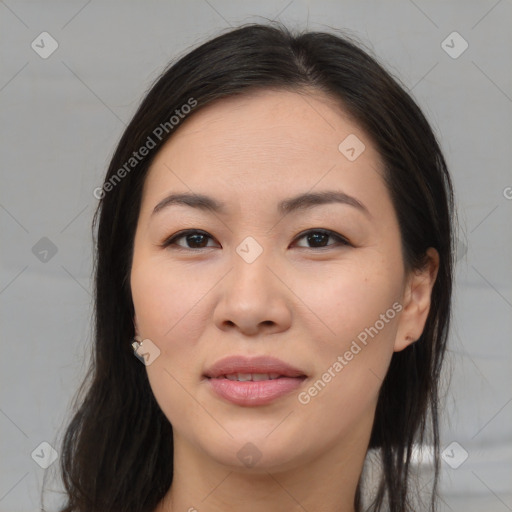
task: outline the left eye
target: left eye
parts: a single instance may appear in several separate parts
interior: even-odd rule
[[[320,230],[310,230],[297,237],[296,240],[306,239],[306,243],[312,244],[312,246],[297,245],[300,247],[313,248],[313,249],[320,248],[328,247],[334,245],[350,245],[346,239],[340,235],[334,232],[327,230]],[[335,244],[329,244],[328,241],[330,238],[335,239],[337,243]]]

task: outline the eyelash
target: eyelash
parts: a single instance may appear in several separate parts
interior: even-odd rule
[[[212,248],[210,247],[201,247],[197,248],[185,247],[176,244],[177,241],[190,235],[197,234],[205,236],[212,240],[214,238],[205,231],[194,229],[189,229],[178,232],[167,239],[160,245],[164,248],[169,248],[174,245],[173,249],[194,251]],[[351,243],[344,237],[334,231],[323,229],[310,229],[299,234],[294,240],[295,241],[299,240],[311,234],[315,234],[319,233],[333,238],[337,240],[337,244],[331,244],[326,246],[316,247],[299,247],[303,249],[324,250],[333,246],[351,246]]]

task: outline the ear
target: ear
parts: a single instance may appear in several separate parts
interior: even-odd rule
[[[407,278],[403,296],[403,309],[400,318],[394,347],[394,351],[398,352],[410,345],[420,337],[423,331],[430,308],[431,302],[431,294],[437,275],[439,267],[439,255],[436,249],[430,247],[427,251],[427,262],[423,268],[412,270]]]

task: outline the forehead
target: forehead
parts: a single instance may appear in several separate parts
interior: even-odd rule
[[[159,152],[152,164],[145,185],[145,197],[150,196],[154,199],[172,189],[191,192],[215,194],[223,199],[234,194],[269,194],[285,187],[289,195],[303,192],[316,186],[323,188],[343,188],[345,192],[371,195],[372,182],[382,195],[381,160],[370,139],[334,100],[318,93],[310,94],[286,91],[266,90],[220,100],[194,113],[183,123]],[[347,139],[358,153],[365,148],[356,159],[347,158],[346,145]]]
[[[227,158],[246,153],[272,161],[274,152],[279,150],[279,156],[291,158],[295,155],[299,159],[312,151],[325,151],[332,156],[339,157],[338,145],[347,135],[357,132],[363,139],[362,131],[336,101],[319,93],[311,94],[287,91],[265,90],[219,100],[192,114],[166,145],[170,151],[183,142],[190,146],[196,145],[199,155],[207,149]]]

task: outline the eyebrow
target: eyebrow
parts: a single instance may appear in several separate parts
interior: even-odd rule
[[[335,203],[345,204],[354,207],[371,218],[371,214],[364,204],[354,197],[339,191],[322,191],[313,193],[304,193],[282,201],[279,203],[277,208],[280,213],[285,215],[293,212],[306,210],[316,206]],[[151,215],[153,215],[170,206],[175,205],[183,205],[202,210],[208,210],[217,213],[226,213],[226,204],[213,198],[202,194],[188,193],[169,194],[155,206]]]

